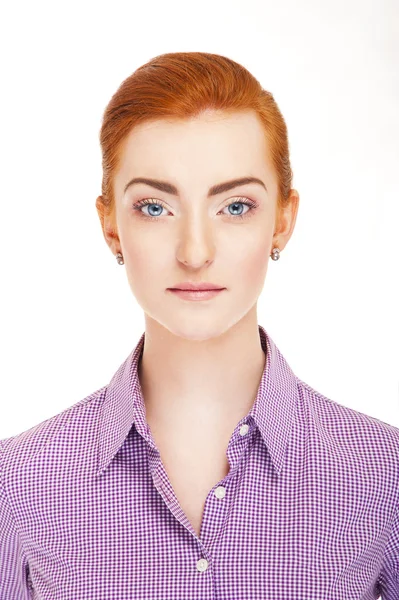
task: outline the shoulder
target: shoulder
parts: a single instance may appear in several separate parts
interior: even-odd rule
[[[11,474],[19,469],[25,469],[43,453],[50,456],[51,452],[63,445],[72,453],[75,444],[82,438],[82,434],[92,431],[98,419],[98,415],[108,386],[104,386],[67,408],[47,419],[11,437],[0,439],[0,462],[3,472]]]
[[[361,411],[356,410],[327,397],[313,388],[308,384],[297,378],[299,393],[302,401],[301,406],[306,415],[308,422],[313,429],[316,435],[323,436],[325,441],[329,443],[330,447],[335,449],[342,454],[347,454],[352,460],[361,459],[370,459],[399,473],[399,428]]]

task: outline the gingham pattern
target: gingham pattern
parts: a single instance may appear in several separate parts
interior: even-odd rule
[[[24,432],[1,441],[0,534],[0,600],[306,600],[348,600],[399,600],[399,428],[330,400],[296,377],[264,328],[258,327],[266,362],[255,402],[247,416],[238,422],[226,449],[231,467],[229,474],[209,491],[205,505],[200,539],[195,533],[177,501],[148,426],[137,371],[145,334],[108,384],[62,412]]]

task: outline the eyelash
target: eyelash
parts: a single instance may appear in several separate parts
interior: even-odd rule
[[[158,205],[167,210],[165,205],[161,201],[154,199],[148,198],[140,200],[133,205],[133,209],[139,211],[142,218],[149,220],[159,220],[160,216],[146,215],[142,211],[141,213],[141,208],[146,205]],[[252,211],[257,208],[258,205],[253,201],[243,197],[238,197],[235,201],[228,204],[222,210],[233,204],[243,204],[249,207],[249,210],[245,214],[241,215],[227,215],[233,219],[244,219],[248,216],[251,216]]]

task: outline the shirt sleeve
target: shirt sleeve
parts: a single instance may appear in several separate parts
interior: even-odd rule
[[[384,552],[383,565],[380,575],[380,580],[381,600],[399,600],[399,507],[397,507],[387,545]]]
[[[0,600],[9,600],[13,599],[24,600],[29,600],[31,597],[27,574],[28,574],[28,564],[23,549],[20,538],[7,498],[3,478],[3,440],[0,440]]]

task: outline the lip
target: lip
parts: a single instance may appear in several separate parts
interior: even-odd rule
[[[176,290],[176,289],[183,290],[197,291],[210,290],[217,290],[226,289],[221,286],[207,282],[197,282],[199,283],[191,282],[184,282],[167,289]]]
[[[208,290],[188,290],[174,289],[168,288],[168,290],[180,298],[186,300],[195,301],[199,301],[208,300],[215,297],[225,290],[225,288],[214,289]]]

